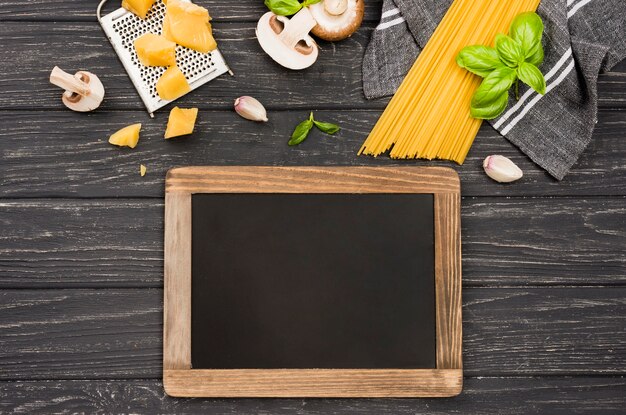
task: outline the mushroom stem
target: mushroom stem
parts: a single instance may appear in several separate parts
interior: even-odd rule
[[[331,15],[338,16],[343,14],[347,10],[348,4],[348,0],[324,0],[324,7],[327,13]]]
[[[319,48],[308,32],[317,24],[309,9],[305,7],[290,19],[284,16],[278,16],[270,11],[264,14],[260,19],[257,25],[256,32],[257,38],[264,51],[278,63],[285,67],[295,70],[300,70],[310,67],[316,60],[319,53]]]
[[[61,69],[55,65],[50,75],[50,82],[53,84],[73,93],[78,94],[84,97],[90,94],[91,90],[88,84],[82,81],[77,77],[73,75],[67,73]]]
[[[283,31],[279,34],[279,39],[291,48],[295,48],[298,43],[307,37],[309,32],[315,27],[317,23],[311,14],[307,7],[303,7],[300,11],[289,20],[284,22],[285,26]]]

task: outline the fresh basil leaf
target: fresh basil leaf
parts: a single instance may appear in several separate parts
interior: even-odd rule
[[[480,105],[472,102],[470,110],[471,116],[478,119],[494,119],[503,112],[506,108],[508,101],[508,92],[503,92],[499,95],[495,96],[491,102]]]
[[[497,67],[502,65],[497,52],[494,48],[481,45],[466,46],[457,54],[456,61],[459,66],[475,74],[484,78],[493,70]]]
[[[503,34],[498,34],[495,41],[496,49],[502,62],[506,65],[512,68],[516,68],[519,64],[525,60],[525,56],[520,43],[508,36]]]
[[[534,65],[523,61],[517,69],[517,74],[520,80],[531,87],[537,92],[543,96],[546,92],[546,84],[545,79],[543,75],[539,69]]]
[[[328,134],[332,135],[340,131],[340,127],[338,125],[330,123],[322,122],[314,120],[314,125],[319,129],[325,133]]]
[[[311,5],[319,3],[319,2],[323,0],[305,0],[302,4],[303,7],[307,7]]]
[[[517,77],[515,69],[510,68],[501,64],[501,66],[492,71],[482,82],[476,91],[472,98],[471,105],[473,107],[484,107],[499,99],[502,94],[508,91]]]
[[[539,47],[535,49],[537,50],[531,55],[526,57],[526,62],[530,63],[536,66],[538,66],[543,62],[544,58],[544,50],[540,43],[539,42]]]
[[[277,15],[286,16],[290,16],[298,12],[303,6],[298,0],[265,0],[264,4],[274,13]]]
[[[544,60],[544,53],[541,41],[544,27],[540,17],[535,13],[529,12],[518,15],[511,24],[509,32],[510,36],[498,34],[495,40],[495,49],[482,46],[472,46],[464,48],[456,57],[457,64],[471,72],[484,77],[483,81],[473,96],[470,106],[473,118],[488,119],[493,119],[502,113],[507,105],[509,97],[509,90],[515,82],[516,97],[518,93],[517,87],[520,79],[541,94],[545,94],[546,86],[544,77],[537,67]]]
[[[309,133],[313,127],[313,121],[309,118],[298,125],[294,130],[292,134],[291,138],[288,143],[289,146],[294,146],[299,144],[303,142],[307,138]]]
[[[519,43],[523,49],[525,60],[537,53],[538,48],[541,48],[541,42],[544,26],[540,17],[535,12],[527,12],[517,15],[511,24],[509,31],[510,37]]]

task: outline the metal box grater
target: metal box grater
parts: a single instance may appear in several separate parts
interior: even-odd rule
[[[165,67],[149,67],[142,65],[139,61],[133,45],[136,38],[146,33],[161,34],[166,7],[162,0],[158,0],[143,20],[121,7],[102,18],[101,9],[107,0],[102,0],[97,9],[97,16],[100,23],[139,94],[151,117],[154,112],[171,102],[160,98],[156,91],[156,83],[166,69]],[[219,49],[205,54],[178,45],[176,49],[176,56],[177,64],[186,77],[192,90],[227,72],[232,74]]]

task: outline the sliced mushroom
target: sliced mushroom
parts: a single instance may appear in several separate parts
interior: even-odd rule
[[[311,66],[317,59],[319,51],[317,45],[309,33],[316,24],[308,8],[304,7],[290,19],[284,16],[278,16],[271,12],[264,14],[259,21],[256,30],[256,34],[259,42],[264,51],[278,63],[287,68],[295,70],[300,70]]]
[[[338,41],[350,37],[360,26],[364,16],[364,0],[323,0],[325,1],[309,6],[310,11],[317,24],[312,30],[312,34],[324,40],[331,41]]]
[[[55,66],[50,75],[50,82],[66,90],[62,96],[63,103],[70,109],[79,112],[86,112],[94,110],[100,106],[105,94],[104,88],[97,76],[89,72],[84,71],[80,71],[73,75],[67,73]]]

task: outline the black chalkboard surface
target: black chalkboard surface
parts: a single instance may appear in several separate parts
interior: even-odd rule
[[[434,241],[434,199],[432,194],[267,194],[234,193],[230,194],[193,194],[191,202],[192,219],[191,302],[191,365],[192,369],[365,368],[436,368],[436,357]]]

